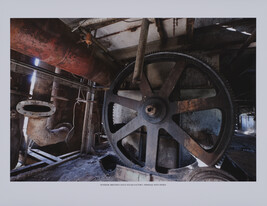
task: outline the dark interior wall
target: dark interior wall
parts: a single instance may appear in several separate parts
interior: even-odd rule
[[[252,48],[244,51],[244,53],[240,56],[238,58],[235,62],[231,63],[231,61],[236,53],[236,51],[232,51],[226,52],[220,55],[220,69],[229,82],[230,85],[235,95],[237,103],[241,105],[246,105],[252,107],[256,107],[256,48]]]

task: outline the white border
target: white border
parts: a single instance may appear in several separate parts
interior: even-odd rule
[[[5,2],[1,1],[0,24],[1,50],[0,54],[1,64],[0,72],[1,80],[1,128],[0,183],[0,205],[51,205],[62,205],[66,206],[81,205],[106,205],[110,206],[117,205],[167,205],[203,205],[207,206],[212,205],[220,206],[231,205],[255,205],[259,206],[267,204],[266,183],[267,175],[266,152],[267,138],[265,134],[266,99],[265,83],[267,74],[266,62],[267,12],[266,14],[267,3],[259,0],[241,0],[237,1],[225,0],[219,2],[214,0],[197,0],[191,1],[169,0],[155,1],[118,0],[106,1],[76,0],[71,2],[51,0],[38,1],[30,0],[18,1],[11,0]],[[97,182],[81,182],[77,183],[47,182],[9,182],[9,145],[10,123],[9,108],[10,66],[9,62],[10,56],[10,32],[9,19],[15,17],[45,17],[49,18],[56,17],[150,17],[251,17],[257,17],[257,182],[247,183],[242,182],[232,183],[168,183],[164,186],[122,186],[106,187]]]

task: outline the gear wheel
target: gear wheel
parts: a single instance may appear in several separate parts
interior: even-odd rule
[[[112,147],[122,161],[129,167],[137,167],[150,172],[160,172],[160,151],[162,151],[162,139],[170,139],[179,145],[180,150],[185,150],[208,165],[211,166],[216,164],[223,155],[231,139],[233,132],[235,123],[234,119],[235,115],[232,98],[227,85],[218,73],[207,64],[194,57],[185,54],[169,52],[161,52],[152,54],[146,56],[144,60],[144,71],[142,75],[142,79],[139,85],[132,84],[131,80],[134,67],[134,62],[128,65],[119,75],[105,94],[103,109],[103,124],[110,143]],[[125,141],[131,142],[130,138],[136,141],[130,144],[132,148],[126,147]],[[118,113],[121,109],[123,117],[119,117]],[[178,150],[177,155],[182,155]],[[179,163],[177,167],[182,166]]]

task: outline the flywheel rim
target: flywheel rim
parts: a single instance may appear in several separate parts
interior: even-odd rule
[[[162,84],[165,89],[161,88],[159,93],[155,94],[149,86],[149,83],[146,75],[143,75],[139,88],[142,94],[142,101],[130,101],[126,98],[116,95],[123,80],[134,71],[134,62],[128,65],[117,77],[105,94],[102,117],[103,125],[111,146],[120,158],[127,166],[141,168],[146,171],[156,172],[156,159],[154,158],[149,159],[149,156],[146,150],[145,165],[140,165],[127,157],[126,157],[121,148],[118,147],[117,143],[125,137],[116,138],[117,131],[122,131],[119,135],[125,135],[127,132],[125,128],[134,127],[129,129],[133,131],[143,126],[149,127],[147,134],[157,135],[158,137],[160,128],[165,129],[178,143],[183,145],[189,152],[209,166],[215,165],[222,157],[231,139],[234,128],[234,106],[232,102],[232,97],[227,85],[218,74],[210,66],[196,58],[182,53],[166,52],[160,52],[145,56],[144,65],[164,61],[169,62],[173,61],[177,63],[178,67],[184,64],[184,68],[188,62],[198,66],[200,70],[206,74],[216,82],[216,86],[222,87],[218,90],[220,95],[216,94],[215,98],[211,98],[206,101],[201,102],[205,107],[209,108],[221,101],[222,102],[227,101],[223,104],[225,108],[222,109],[223,117],[223,121],[221,127],[223,128],[220,132],[220,138],[212,150],[206,150],[202,148],[185,132],[180,128],[178,129],[179,126],[172,120],[173,113],[169,113],[160,121],[155,123],[147,121],[142,115],[142,106],[147,99],[152,98],[167,98],[168,110],[184,112],[186,109],[194,112],[194,109],[190,109],[190,105],[197,105],[201,101],[180,101],[180,108],[176,109],[179,102],[174,103],[169,101],[169,97],[173,89],[173,85]],[[110,103],[118,103],[122,105],[137,111],[137,116],[131,121],[114,132],[111,127],[110,120]],[[152,139],[147,139],[147,145],[158,144]],[[176,76],[181,74],[178,70],[173,68],[172,71]],[[168,82],[175,82],[175,86],[180,79],[173,78]],[[153,156],[157,155],[157,151],[150,151],[148,147],[146,148]],[[185,138],[174,137],[174,134],[180,133]],[[166,93],[166,88],[171,90]],[[187,104],[187,108],[183,109]],[[148,158],[150,162],[146,162]],[[201,108],[201,106],[195,106]],[[176,128],[173,130],[170,128]]]

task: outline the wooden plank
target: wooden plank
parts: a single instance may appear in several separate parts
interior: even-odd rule
[[[29,171],[18,175],[10,178],[11,181],[19,181],[24,180],[29,177],[40,173],[54,168],[66,162],[74,159],[80,156],[80,154],[77,154],[73,155],[59,162],[54,162],[51,164],[47,166],[42,168],[38,168],[34,170]]]
[[[57,156],[62,159],[63,159],[75,154],[80,153],[80,150],[76,150],[78,151],[74,151],[63,155]]]
[[[117,180],[126,181],[147,181],[145,182],[154,181],[173,181],[173,179],[170,179],[162,177],[141,171],[131,168],[126,167],[119,165],[117,165],[116,168],[115,177]]]
[[[50,159],[54,161],[61,161],[63,160],[59,157],[57,157],[45,152],[38,149],[32,149],[30,150],[40,155],[46,157],[44,158]]]
[[[51,164],[55,162],[53,161],[52,161],[36,153],[29,150],[28,152],[28,156],[29,155],[35,158],[48,164]]]
[[[20,167],[11,171],[10,175],[13,176],[18,174],[19,173],[26,172],[30,170],[35,169],[38,167],[45,165],[47,165],[45,162],[42,161],[32,164],[26,166]]]
[[[122,181],[150,181],[150,174],[132,169],[118,165],[117,165],[115,174],[115,178]]]

